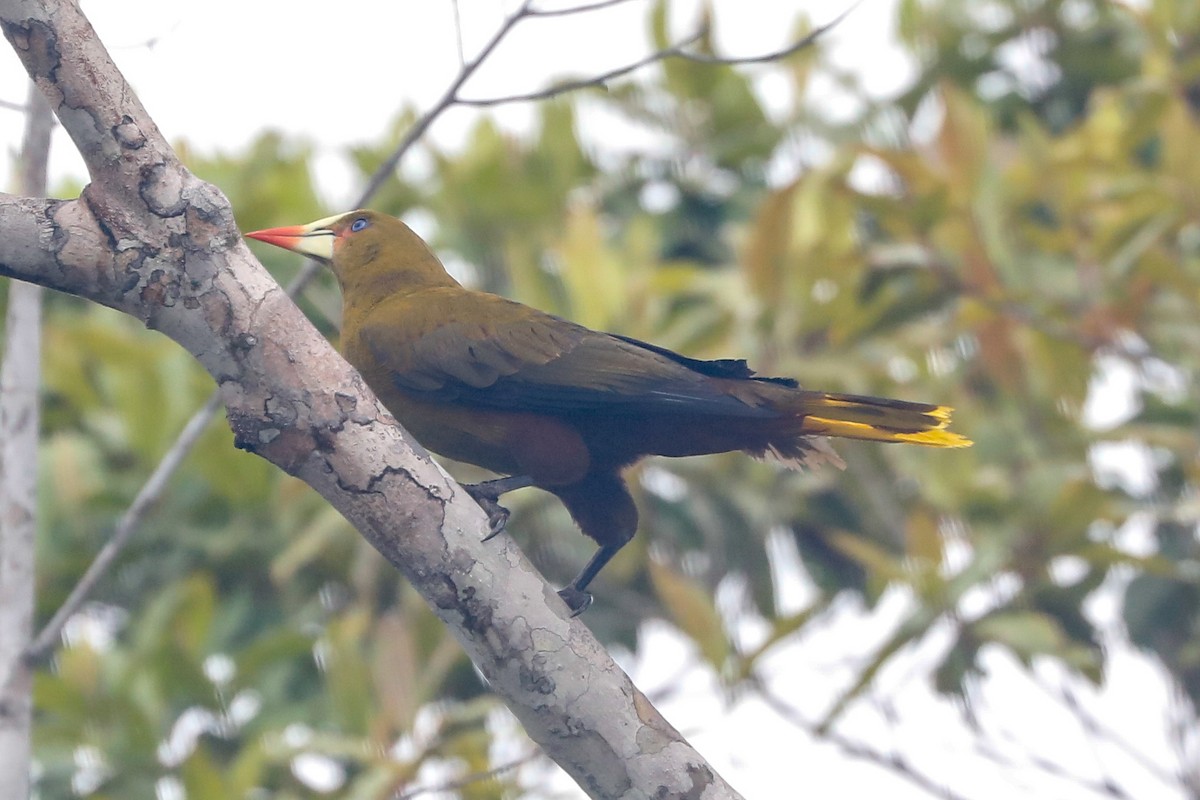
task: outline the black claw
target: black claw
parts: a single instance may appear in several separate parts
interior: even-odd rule
[[[571,611],[571,616],[576,617],[583,613],[592,604],[594,597],[589,593],[578,589],[573,585],[568,585],[557,592]]]
[[[531,477],[518,475],[462,486],[485,512],[489,521],[489,532],[482,541],[488,541],[504,531],[510,514],[509,510],[497,502],[498,497],[509,491],[534,485]]]
[[[489,532],[483,537],[482,541],[485,542],[489,541],[505,531],[509,515],[508,510],[502,507],[497,506],[494,513],[488,512],[489,526]]]
[[[473,491],[473,487],[467,486],[467,491],[487,515],[489,523],[489,531],[482,541],[488,541],[504,531],[510,515],[509,510],[498,503],[494,496],[486,491]]]

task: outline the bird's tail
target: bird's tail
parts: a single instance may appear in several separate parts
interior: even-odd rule
[[[940,447],[966,447],[972,444],[971,440],[947,429],[952,411],[951,407],[883,398],[821,392],[803,392],[794,410],[802,416],[800,434],[889,442],[909,443]]]
[[[971,440],[948,429],[952,408],[945,406],[865,396],[793,390],[782,397],[776,395],[776,405],[786,416],[773,422],[762,445],[743,448],[751,456],[777,461],[790,468],[797,469],[817,466],[822,462],[844,467],[844,463],[824,437],[835,437],[891,443],[910,443],[938,447],[966,447],[972,444]]]

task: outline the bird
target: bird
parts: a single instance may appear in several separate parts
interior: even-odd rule
[[[827,462],[844,466],[826,439],[832,437],[955,448],[970,446],[971,440],[948,429],[952,409],[943,405],[802,389],[795,379],[757,375],[742,359],[698,360],[631,337],[594,330],[501,296],[464,287],[449,274],[431,248],[400,219],[370,210],[356,210],[308,223],[249,232],[247,237],[317,259],[331,268],[343,296],[341,351],[403,427],[430,451],[484,468],[503,477],[464,487],[489,516],[489,538],[503,530],[508,513],[497,499],[510,490],[534,485],[556,496],[598,549],[575,578],[558,593],[575,616],[591,605],[590,582],[636,533],[639,515],[622,472],[646,456],[680,457],[738,451],[796,468]]]

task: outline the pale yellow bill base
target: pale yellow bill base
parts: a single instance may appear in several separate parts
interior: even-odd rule
[[[312,222],[305,225],[280,227],[246,233],[245,236],[285,249],[325,261],[332,260],[335,235],[330,227],[344,215],[336,215]]]

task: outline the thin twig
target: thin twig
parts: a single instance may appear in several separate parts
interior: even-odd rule
[[[15,280],[9,287],[0,353],[0,796],[22,798],[29,796],[34,675],[22,659],[33,629],[36,581],[35,546],[38,523],[38,457],[42,338],[43,288]],[[25,196],[45,195],[53,113],[35,85],[29,81],[27,109],[15,189]]]
[[[546,100],[570,92],[591,88],[604,88],[605,84],[647,66],[673,58],[679,58],[706,65],[741,65],[772,62],[785,58],[811,45],[826,32],[838,24],[863,2],[859,0],[831,21],[816,28],[808,34],[784,48],[765,54],[742,57],[727,57],[692,52],[686,48],[702,39],[708,31],[703,27],[674,45],[654,52],[635,61],[590,78],[561,82],[533,92],[489,98],[456,98],[457,105],[472,107],[491,107],[503,104]],[[611,6],[626,0],[604,0],[602,2],[555,11],[531,11],[525,16],[545,16],[575,13]]]
[[[0,108],[19,112],[23,113],[27,111],[28,107],[24,104],[0,99]]]
[[[392,174],[403,157],[444,111],[453,106],[476,107],[489,107],[510,103],[544,100],[577,90],[596,87],[641,68],[670,57],[685,57],[700,61],[698,56],[683,49],[701,39],[707,31],[702,29],[671,47],[651,54],[642,59],[591,78],[565,82],[536,92],[502,97],[473,99],[461,97],[458,92],[518,23],[527,18],[542,18],[584,13],[615,6],[631,0],[604,0],[563,9],[539,10],[531,8],[532,0],[524,0],[515,12],[509,16],[476,57],[469,62],[464,62],[461,50],[461,25],[459,29],[460,60],[463,64],[459,74],[433,106],[412,125],[398,145],[370,177],[362,193],[353,205],[357,208],[365,206]],[[778,53],[777,58],[793,53],[809,45],[828,30],[838,24],[863,1],[859,0],[834,19]],[[309,260],[288,288],[293,295],[303,290],[321,268],[320,263]],[[756,60],[767,60],[769,56],[759,56],[748,59],[730,59],[723,62],[715,62],[704,59],[705,63],[750,63]],[[458,10],[455,2],[456,24]]]
[[[674,57],[682,57],[686,55],[685,47],[701,39],[705,32],[701,29],[671,47],[650,54],[638,60],[590,78],[563,82],[534,92],[491,98],[458,98],[457,104],[470,107],[490,107],[503,104],[544,100],[563,94],[587,88],[603,87],[608,81],[628,74],[649,65]]]
[[[472,784],[493,779],[505,773],[519,768],[532,761],[543,754],[539,750],[535,750],[509,762],[487,770],[471,773],[461,777],[438,785],[417,787],[392,796],[394,800],[410,800],[423,794],[434,793],[453,792],[464,788]]]
[[[403,157],[444,111],[455,105],[464,105],[457,93],[465,82],[491,54],[515,25],[530,14],[529,8],[531,0],[525,0],[515,13],[506,20],[480,52],[470,63],[465,63],[459,74],[434,105],[413,124],[396,147],[370,177],[363,191],[353,204],[356,209],[365,206],[392,174]],[[323,267],[319,262],[309,259],[287,288],[289,295],[294,297],[306,287]]]
[[[18,176],[20,191],[27,196],[39,196],[47,193],[49,156],[51,147],[51,135],[56,122],[53,112],[35,85],[31,84],[29,98],[22,108],[28,110]]]
[[[678,53],[679,57],[698,63],[718,65],[743,65],[773,62],[786,58],[810,46],[826,32],[839,24],[864,1],[857,0],[853,4],[829,22],[813,29],[810,33],[784,48],[760,55],[740,57],[730,57],[688,52]]]
[[[456,37],[457,54],[459,60],[460,70],[464,68],[466,64],[462,23],[459,0],[451,0]]]
[[[167,483],[203,433],[221,405],[219,393],[214,393],[202,408],[197,411],[185,426],[176,441],[163,457],[117,524],[114,532],[52,618],[39,633],[25,653],[26,661],[32,663],[40,662],[54,649],[69,618],[74,614],[107,571],[127,542],[138,528],[146,514],[161,495]]]
[[[140,490],[134,501],[121,517],[113,534],[52,618],[36,636],[24,656],[28,663],[38,663],[48,656],[60,639],[62,630],[71,615],[77,612],[140,525],[144,516],[162,494],[170,478],[190,453],[202,433],[221,408],[220,391],[215,391],[189,421]],[[456,93],[465,81],[491,53],[513,26],[528,14],[529,0],[525,0],[521,7],[509,18],[476,58],[465,67],[438,103],[417,121],[385,162],[376,170],[355,204],[356,208],[365,205],[382,186],[400,160],[439,115],[456,102]],[[288,295],[294,298],[309,284],[322,267],[317,261],[309,260],[286,288]]]
[[[977,734],[972,748],[978,755],[1007,770],[1018,771],[1031,766],[1052,777],[1069,782],[1093,794],[1114,798],[1118,800],[1134,800],[1132,796],[1121,787],[1107,779],[1092,779],[1072,771],[1037,752],[1030,751],[1026,746],[1024,737],[1004,727],[997,726],[995,730],[990,736],[993,742],[1004,742],[1024,751],[1024,760],[1020,762],[1012,756],[1003,753],[991,742],[985,741],[981,734]]]
[[[542,18],[584,13],[618,5],[630,0],[602,0],[565,9],[540,11],[531,8],[532,0],[524,0],[517,10],[507,18],[475,57],[467,62],[462,58],[461,26],[459,26],[460,72],[435,104],[413,124],[396,147],[370,177],[353,206],[364,207],[392,175],[402,158],[444,111],[455,105],[478,107],[549,98],[571,91],[596,86],[664,58],[683,57],[702,60],[682,49],[699,40],[706,31],[701,30],[670,48],[656,52],[639,61],[586,80],[563,83],[539,92],[502,98],[475,100],[460,97],[459,92],[466,82],[491,55],[517,24],[527,18]],[[157,500],[173,473],[190,452],[199,434],[215,416],[220,407],[219,393],[214,392],[203,407],[195,414],[167,452],[120,521],[115,532],[51,620],[39,633],[25,655],[29,661],[39,661],[47,656],[58,640],[68,618],[76,612],[140,524],[142,516]],[[318,262],[309,260],[286,288],[288,295],[294,297],[304,290],[322,267]],[[858,3],[851,8],[780,53],[789,54],[806,46],[846,16]],[[725,63],[746,63],[750,61],[729,60]]]
[[[529,16],[531,0],[524,0],[516,12],[509,16],[477,55],[463,66],[456,78],[430,110],[414,123],[398,146],[371,177],[356,207],[363,205],[366,199],[373,196],[394,171],[402,156],[425,132],[436,118],[449,107],[456,104],[463,104],[458,95],[459,90],[519,22]]]
[[[1032,682],[1052,699],[1062,703],[1076,718],[1083,730],[1091,737],[1098,737],[1117,748],[1146,771],[1168,785],[1176,784],[1178,778],[1150,759],[1148,755],[1137,748],[1126,738],[1117,731],[1100,720],[1080,701],[1072,687],[1064,683],[1055,689],[1048,686],[1042,681],[1036,679]],[[1104,767],[1103,759],[1098,757],[1099,766]]]
[[[854,741],[830,730],[819,732],[817,725],[803,718],[799,712],[764,686],[760,686],[758,694],[768,706],[786,721],[815,738],[833,743],[846,755],[866,761],[888,770],[931,794],[944,800],[966,800],[963,796],[940,784],[933,778],[918,770],[899,754],[886,754],[863,743]]]
[[[222,407],[220,391],[215,390],[200,409],[192,416],[139,491],[137,496],[118,522],[113,535],[101,550],[51,619],[36,636],[24,655],[28,663],[38,662],[46,658],[59,640],[62,630],[69,619],[82,605],[142,522],[143,517],[157,501],[166,487],[169,480],[193,449],[201,435]],[[289,297],[295,297],[307,286],[323,266],[318,262],[310,259],[285,289]]]
[[[566,16],[586,13],[609,8],[629,2],[631,0],[598,0],[597,2],[587,3],[580,5],[558,9],[548,9],[544,10],[534,9],[529,10],[528,17],[546,18]]]

